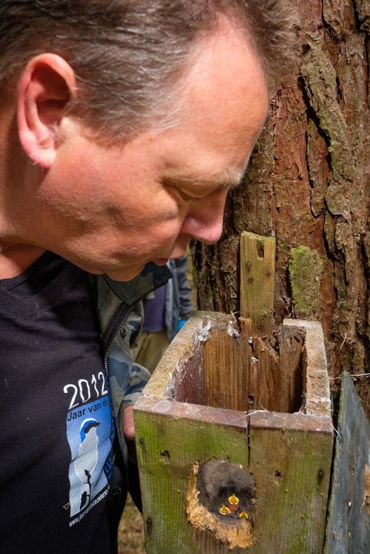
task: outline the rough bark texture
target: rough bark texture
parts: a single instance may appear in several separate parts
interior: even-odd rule
[[[288,272],[292,249],[305,246],[319,254],[323,267],[320,283],[320,301],[317,315],[324,328],[330,372],[334,384],[344,368],[352,374],[365,374],[368,370],[370,313],[368,293],[370,249],[370,233],[368,223],[369,195],[369,110],[370,90],[369,86],[370,0],[294,0],[300,18],[299,41],[299,62],[295,76],[280,84],[272,100],[269,120],[257,145],[242,188],[230,195],[226,212],[223,239],[213,247],[196,244],[192,247],[199,309],[239,313],[239,235],[244,230],[277,238],[275,312],[276,325],[286,316],[302,316],[295,304]],[[362,377],[357,379],[357,387],[369,415],[370,409],[369,378]]]

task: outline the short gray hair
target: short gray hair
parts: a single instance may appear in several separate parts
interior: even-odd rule
[[[193,46],[197,40],[217,27],[220,15],[224,14],[244,28],[249,39],[257,51],[267,76],[275,78],[291,53],[292,21],[288,0],[59,0],[0,0],[0,84],[9,83],[17,76],[29,59],[43,52],[58,53],[68,61],[76,73],[78,86],[77,98],[71,106],[71,112],[80,117],[106,141],[120,141],[149,123],[155,116],[163,112],[179,75],[189,61]]]

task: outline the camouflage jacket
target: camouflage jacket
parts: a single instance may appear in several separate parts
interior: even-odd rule
[[[95,278],[95,288],[98,314],[100,320],[102,340],[104,351],[104,363],[109,379],[113,413],[116,423],[116,428],[121,449],[125,459],[126,455],[126,446],[123,434],[121,421],[123,408],[134,403],[145,385],[150,375],[148,370],[133,362],[130,352],[141,330],[143,312],[141,299],[149,292],[162,285],[171,277],[171,273],[166,266],[161,268],[153,264],[147,264],[142,273],[130,282],[122,282],[114,281],[104,275]]]

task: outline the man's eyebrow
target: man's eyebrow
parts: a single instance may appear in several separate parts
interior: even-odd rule
[[[240,185],[244,175],[244,171],[230,172],[232,171],[225,170],[224,172],[211,175],[190,174],[186,175],[178,176],[176,178],[170,179],[176,182],[185,184],[192,184],[196,183],[203,184],[211,184],[221,188],[221,187],[234,188],[238,187]]]
[[[215,181],[219,183],[221,185],[226,186],[230,188],[234,188],[238,187],[241,183],[244,175],[244,171],[231,172],[227,170],[225,170],[225,171],[222,175],[216,176],[216,177]]]

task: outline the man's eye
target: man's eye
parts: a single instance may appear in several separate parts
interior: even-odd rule
[[[196,199],[197,198],[193,196],[176,186],[172,185],[167,185],[177,197],[181,200],[185,202],[190,202]]]
[[[178,189],[178,193],[181,198],[185,201],[188,202],[192,202],[190,201],[196,200],[196,197],[190,195],[183,191],[179,190]]]
[[[198,200],[201,196],[196,196],[191,194],[187,192],[178,185],[166,180],[163,180],[162,183],[163,185],[184,202],[190,202]]]

